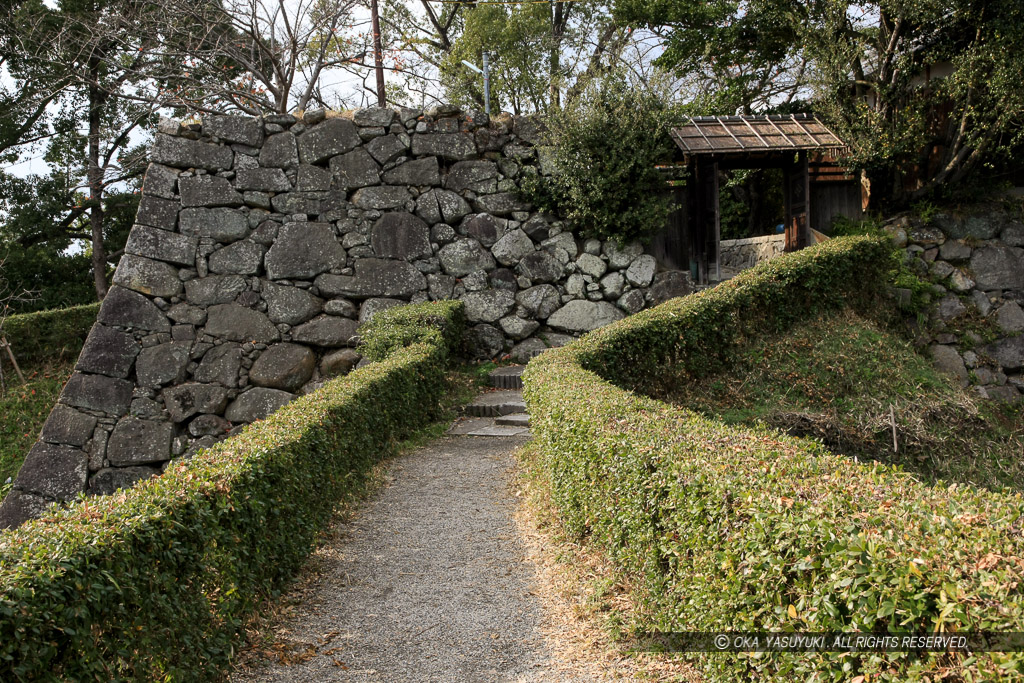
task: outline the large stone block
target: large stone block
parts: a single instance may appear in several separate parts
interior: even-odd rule
[[[409,147],[409,138],[404,134],[398,135],[392,134],[375,138],[366,144],[365,148],[376,161],[381,164],[385,164],[403,155]]]
[[[283,323],[294,326],[302,323],[319,314],[323,309],[323,300],[298,287],[276,285],[266,281],[262,286],[262,295],[267,304],[267,312],[271,321],[275,323]]]
[[[551,327],[569,332],[586,332],[609,324],[625,317],[624,313],[614,305],[604,301],[596,302],[584,300],[572,300],[550,316],[547,320],[547,324]]]
[[[561,300],[558,291],[552,284],[542,284],[520,291],[516,296],[517,303],[522,306],[528,317],[535,318],[542,320],[546,319],[561,307]]]
[[[550,283],[559,281],[565,275],[564,266],[548,249],[543,249],[527,255],[520,261],[515,270],[517,274],[525,277],[534,282]]]
[[[357,323],[350,319],[327,315],[323,315],[293,329],[291,333],[293,341],[322,347],[333,348],[350,345],[352,338],[356,335]]]
[[[347,374],[358,364],[362,357],[359,353],[351,349],[341,349],[325,354],[320,364],[320,369],[321,375],[328,378]]]
[[[490,324],[481,323],[470,328],[466,331],[465,340],[467,351],[472,358],[491,359],[502,353],[505,347],[505,340],[503,332]]]
[[[168,199],[143,195],[140,201],[136,217],[137,223],[154,227],[167,231],[173,231],[177,228],[178,214],[180,207],[180,201],[176,199]]]
[[[113,466],[128,466],[162,462],[170,459],[173,430],[171,423],[140,419],[132,416],[127,416],[118,421],[108,441],[107,450],[107,458]]]
[[[655,275],[653,283],[648,292],[648,297],[653,307],[670,299],[686,295],[690,293],[692,289],[689,273],[682,271],[666,271]]]
[[[384,107],[371,107],[356,110],[353,114],[353,121],[357,126],[388,127],[394,121],[396,114],[394,110]]]
[[[238,169],[234,186],[239,190],[249,190],[267,192],[288,192],[294,188],[281,168],[252,168],[250,169]]]
[[[302,163],[315,164],[325,161],[330,158],[350,151],[361,144],[361,139],[353,123],[347,119],[337,118],[331,118],[309,129],[299,137],[298,142],[299,158]]]
[[[1008,337],[987,345],[983,349],[984,353],[990,357],[1001,366],[1004,371],[1015,371],[1024,367],[1024,334],[1012,337]]]
[[[182,290],[182,283],[178,277],[177,269],[166,263],[130,254],[123,254],[113,278],[113,284],[147,295],[169,298],[178,295]]]
[[[407,188],[402,186],[373,186],[359,189],[353,195],[351,201],[357,207],[362,209],[389,210],[405,208],[406,202],[412,198]]]
[[[138,385],[144,387],[156,387],[169,383],[179,383],[184,381],[192,343],[187,341],[173,341],[142,349],[136,361],[136,376]]]
[[[490,289],[480,291],[468,292],[460,298],[465,304],[466,319],[472,322],[482,322],[489,323],[494,322],[506,316],[515,307],[515,296],[511,291]]]
[[[170,323],[165,315],[147,297],[119,286],[115,286],[110,289],[101,306],[97,321],[107,325],[114,325],[132,329],[146,330],[156,332],[169,331]]]
[[[412,137],[412,155],[417,156],[435,155],[450,160],[463,160],[471,158],[477,154],[477,149],[473,138],[470,134],[456,133],[446,134],[417,134]]]
[[[496,191],[499,172],[497,166],[493,161],[463,161],[454,164],[448,173],[445,180],[445,188],[452,191],[461,192],[468,190],[478,193],[492,193]]]
[[[134,467],[121,467],[105,468],[98,471],[89,479],[88,488],[88,493],[95,495],[110,495],[121,489],[127,489],[139,482],[160,474],[159,468],[141,466]]]
[[[256,242],[249,240],[241,240],[224,247],[212,253],[209,257],[209,270],[214,273],[225,274],[254,275],[259,271],[263,259],[264,247]]]
[[[515,193],[509,192],[501,192],[501,193],[481,195],[474,200],[473,205],[478,211],[498,216],[504,216],[517,211],[528,211],[532,209],[532,204],[522,198]]]
[[[461,226],[461,231],[469,237],[477,240],[483,247],[490,248],[500,239],[504,236],[506,229],[506,221],[502,219],[497,219],[487,214],[478,214],[467,219]]]
[[[44,441],[52,443],[81,447],[85,445],[91,437],[97,423],[97,418],[59,403],[53,408],[42,429],[40,438]]]
[[[229,148],[219,145],[156,133],[150,159],[156,163],[175,168],[199,168],[211,171],[228,170],[233,166],[234,152]]]
[[[78,408],[103,412],[116,416],[124,415],[127,411],[132,397],[133,383],[126,380],[99,375],[92,375],[74,372],[61,394],[60,402]]]
[[[198,242],[196,238],[185,235],[143,225],[136,225],[131,229],[125,248],[127,253],[180,265],[189,266],[194,265]]]
[[[380,166],[364,148],[360,147],[346,154],[337,156],[330,159],[329,167],[334,180],[335,187],[344,190],[349,190],[377,184],[380,180]]]
[[[0,511],[0,529],[16,528],[28,520],[42,516],[53,502],[43,497],[22,491],[14,488],[3,501]]]
[[[291,192],[275,195],[271,200],[272,206],[275,211],[289,215],[302,214],[313,216],[320,214],[323,206],[323,201],[326,196],[324,192]]]
[[[991,244],[974,250],[970,260],[970,269],[974,276],[977,288],[986,291],[1001,289],[1024,290],[1024,249]]]
[[[172,420],[177,423],[182,422],[193,415],[198,414],[219,414],[223,412],[228,400],[228,390],[221,386],[210,384],[187,383],[164,389],[161,395]]]
[[[42,443],[36,443],[27,455],[17,478],[17,486],[25,491],[59,501],[71,500],[84,491],[88,473],[88,456],[83,450],[67,446]]]
[[[371,244],[376,257],[409,260],[432,256],[432,252],[429,239],[429,229],[422,220],[411,214],[403,212],[385,213],[374,225],[371,234]]]
[[[207,237],[219,242],[232,242],[245,237],[249,231],[248,220],[245,213],[236,209],[228,208],[188,208],[182,210],[180,216],[181,233],[202,237]]]
[[[118,378],[126,378],[141,348],[131,335],[116,329],[98,323],[93,325],[79,358],[76,369],[82,372],[105,375]]]
[[[213,347],[204,354],[200,363],[193,374],[193,378],[196,382],[205,383],[215,383],[231,388],[237,387],[239,383],[239,373],[241,368],[242,354],[240,344],[228,342]]]
[[[621,270],[625,269],[638,257],[643,253],[643,247],[640,243],[632,242],[624,245],[620,245],[613,240],[609,240],[604,243],[603,251],[608,258],[609,269],[614,270]]]
[[[311,278],[334,268],[339,268],[344,265],[346,257],[345,251],[338,242],[330,225],[325,223],[311,223],[288,223],[281,227],[277,240],[266,255],[265,266],[269,278],[274,279],[297,278]]]
[[[650,285],[653,279],[656,269],[657,263],[654,257],[650,255],[644,254],[635,259],[626,270],[625,275],[626,279],[633,285],[639,287],[646,287]]]
[[[263,122],[256,118],[227,115],[220,116],[216,115],[205,115],[202,120],[203,129],[204,133],[229,143],[237,143],[255,147],[259,147],[263,140]]]
[[[270,346],[257,358],[249,373],[250,382],[258,386],[273,388],[293,393],[299,389],[311,378],[316,365],[316,356],[309,348],[297,344],[283,343]]]
[[[259,163],[261,167],[288,169],[298,166],[299,160],[295,135],[290,132],[283,132],[268,136],[261,149],[259,157]]]
[[[463,238],[441,248],[438,255],[441,266],[447,274],[457,277],[461,277],[478,270],[490,271],[496,267],[496,262],[490,251],[483,248],[476,239]]]
[[[429,186],[440,184],[440,174],[438,161],[436,157],[426,157],[426,158],[409,161],[387,171],[383,175],[384,182],[393,185]]]
[[[317,166],[306,164],[300,164],[297,174],[296,183],[296,191],[301,192],[325,192],[331,190],[332,178],[332,173],[328,170]]]
[[[425,276],[408,262],[366,258],[355,261],[354,276],[340,276],[325,274],[316,278],[316,285],[324,295],[335,297],[341,296],[361,299],[375,297],[406,297],[426,289]]]
[[[232,187],[230,181],[225,178],[217,176],[204,175],[192,177],[180,178],[178,182],[183,207],[238,207],[244,205],[243,196]]]
[[[151,163],[148,167],[144,178],[142,191],[144,195],[152,196],[167,199],[175,199],[177,195],[177,182],[179,171],[175,169],[156,163]]]
[[[196,306],[206,306],[232,302],[243,292],[247,290],[247,283],[243,277],[236,275],[227,275],[225,276],[211,276],[204,278],[193,279],[185,283],[185,290],[187,301]]]
[[[291,402],[296,396],[290,393],[276,389],[259,387],[252,389],[243,393],[230,405],[225,413],[225,418],[234,423],[248,423],[265,418]]]
[[[209,310],[205,332],[214,337],[231,341],[265,343],[278,340],[280,336],[276,327],[264,313],[233,303],[213,305]]]

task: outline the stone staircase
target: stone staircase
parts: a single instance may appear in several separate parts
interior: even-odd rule
[[[492,371],[489,376],[493,391],[488,391],[480,395],[471,403],[464,407],[463,416],[459,417],[448,431],[450,435],[486,436],[491,437],[516,436],[529,434],[529,419],[522,396],[522,383],[521,376],[524,366],[505,366]]]

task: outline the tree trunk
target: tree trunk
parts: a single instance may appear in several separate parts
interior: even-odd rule
[[[560,46],[564,29],[563,6],[562,2],[553,2],[552,35],[552,43],[550,53],[549,77],[550,81],[550,101],[549,105],[552,110],[560,108],[560,89],[558,79],[558,73],[560,69]]]
[[[100,57],[94,54],[90,58],[89,68],[90,72],[88,126],[88,161],[87,178],[89,187],[90,221],[92,240],[92,263],[95,288],[98,300],[103,300],[109,288],[106,275],[107,260],[103,240],[104,211],[102,202],[104,189],[104,174],[100,162],[101,157],[100,142],[103,104],[106,97],[99,85]]]

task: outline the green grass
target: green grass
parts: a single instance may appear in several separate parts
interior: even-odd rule
[[[10,485],[6,481],[16,475],[29,449],[38,437],[39,431],[56,401],[61,389],[71,373],[74,362],[63,363],[27,371],[27,383],[8,385],[6,394],[0,397],[0,467],[0,496],[6,495]],[[9,372],[4,375],[10,381]]]
[[[677,374],[662,384],[658,393],[669,401],[736,425],[762,423],[789,433],[820,440],[833,451],[854,457],[898,464],[929,481],[945,480],[991,488],[1024,491],[1024,466],[1019,455],[1024,451],[1024,405],[999,405],[977,399],[939,373],[903,339],[877,324],[847,312],[794,327],[786,334],[765,338],[747,347],[732,370],[699,380]],[[893,424],[898,448],[893,450]]]

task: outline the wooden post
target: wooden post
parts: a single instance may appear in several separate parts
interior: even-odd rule
[[[0,336],[0,346],[5,348],[13,366],[21,382],[25,383],[25,378],[17,362],[10,346],[5,337]]]

